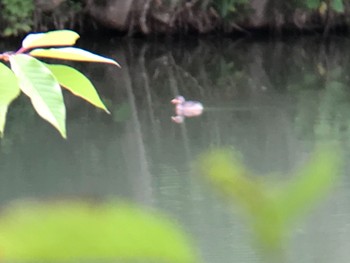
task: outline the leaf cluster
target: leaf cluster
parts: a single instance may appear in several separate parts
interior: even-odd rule
[[[7,109],[13,100],[19,95],[21,91],[27,95],[30,99],[34,108],[38,114],[56,128],[65,139],[66,137],[66,129],[65,125],[66,115],[66,111],[62,93],[62,87],[85,100],[109,113],[108,109],[104,105],[90,80],[77,70],[69,66],[57,64],[58,65],[51,65],[42,62],[34,57],[41,57],[65,60],[96,62],[106,63],[120,66],[117,62],[111,59],[100,56],[79,48],[71,47],[79,37],[78,33],[68,30],[59,30],[46,33],[30,34],[23,40],[21,48],[16,52],[7,52],[0,55],[0,59],[6,62],[10,62],[10,68],[5,64],[0,62],[0,89],[1,93],[0,108],[0,134],[4,133]]]

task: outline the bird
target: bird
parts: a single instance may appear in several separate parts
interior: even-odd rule
[[[186,101],[184,97],[182,96],[176,96],[175,98],[171,100],[171,103],[175,105],[175,112],[177,116],[173,117],[172,118],[173,121],[178,123],[182,123],[184,119],[184,117],[193,117],[198,116],[202,114],[204,109],[203,104],[197,101]]]

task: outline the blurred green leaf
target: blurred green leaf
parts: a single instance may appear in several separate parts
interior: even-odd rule
[[[344,12],[344,7],[343,0],[332,0],[331,2],[331,6],[333,10],[337,12],[342,13]]]
[[[292,178],[284,187],[281,187],[280,192],[276,200],[278,204],[278,211],[285,221],[291,221],[307,211],[318,201],[327,194],[336,181],[339,174],[340,158],[336,151],[317,151],[309,162],[295,175]]]
[[[123,262],[130,261],[191,263],[196,261],[195,255],[183,233],[173,224],[161,216],[154,213],[150,213],[124,204],[108,203],[100,204],[94,203],[72,202],[40,203],[28,202],[14,205],[7,208],[0,216],[0,259],[6,262],[38,261],[43,262],[98,260],[99,261],[119,260]]]
[[[307,8],[312,9],[316,9],[320,6],[321,2],[320,0],[306,0],[305,5],[306,3]]]
[[[261,176],[253,176],[251,172],[229,151],[221,150],[214,150],[202,156],[198,164],[201,171],[217,189],[231,200],[237,206],[243,208],[244,214],[249,220],[255,237],[259,244],[264,248],[264,252],[273,252],[277,254],[282,251],[284,238],[292,223],[299,217],[309,211],[314,204],[326,195],[336,180],[339,173],[340,159],[336,151],[324,150],[318,150],[310,161],[288,182],[282,182],[274,180],[265,176],[263,182]]]
[[[21,90],[30,98],[34,108],[41,117],[53,125],[61,134],[66,139],[66,129],[65,125],[66,113],[61,87],[49,69],[40,61],[28,55],[22,54],[10,56],[11,67],[18,79]]]
[[[233,199],[236,203],[238,205],[251,214],[259,213],[262,208],[261,203],[265,202],[266,196],[262,185],[258,181],[254,181],[250,176],[250,172],[241,164],[233,153],[227,150],[217,150],[203,156],[199,164],[202,174],[206,175],[210,182],[220,190],[220,192]]]
[[[0,95],[1,93],[0,100],[0,132],[1,136],[3,135],[5,127],[7,110],[11,102],[20,94],[20,90],[17,79],[13,72],[7,66],[0,62]]]
[[[131,107],[129,103],[123,102],[118,105],[118,107],[115,107],[115,111],[114,109],[112,116],[113,114],[113,120],[116,122],[121,122],[126,121],[130,119],[132,114],[132,110]]]

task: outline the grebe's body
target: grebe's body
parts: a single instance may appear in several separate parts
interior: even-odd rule
[[[204,107],[203,107],[202,103],[201,103],[197,101],[186,101],[184,97],[182,96],[178,96],[171,101],[175,106],[175,112],[177,116],[173,117],[172,116],[172,120],[179,123],[183,122],[185,116],[186,117],[193,117],[201,115],[203,112]]]

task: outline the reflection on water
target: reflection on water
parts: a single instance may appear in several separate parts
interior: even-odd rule
[[[210,148],[221,146],[237,149],[246,165],[260,174],[277,172],[287,177],[290,171],[302,164],[316,145],[323,143],[340,143],[347,158],[350,139],[350,112],[349,69],[348,40],[338,39],[320,45],[318,39],[309,38],[300,40],[254,42],[225,40],[201,40],[169,43],[165,41],[146,43],[115,41],[93,44],[83,44],[90,50],[116,59],[122,66],[121,71],[112,66],[97,64],[75,64],[79,69],[90,76],[113,115],[107,115],[67,93],[65,97],[68,109],[68,140],[64,141],[53,128],[37,117],[31,108],[30,101],[23,96],[10,107],[5,137],[1,142],[0,199],[2,203],[19,198],[35,197],[44,198],[57,198],[73,196],[119,197],[133,200],[145,206],[156,207],[175,217],[184,228],[189,232],[200,249],[206,262],[259,262],[259,258],[250,245],[248,231],[242,220],[231,211],[231,207],[221,201],[210,188],[191,174],[191,165],[200,153]],[[289,262],[349,262],[350,228],[349,181],[346,176],[330,199],[313,212],[305,222],[301,222],[293,235]],[[207,110],[200,117],[188,119],[180,125],[172,123],[173,107],[169,101],[178,94],[203,102]]]

